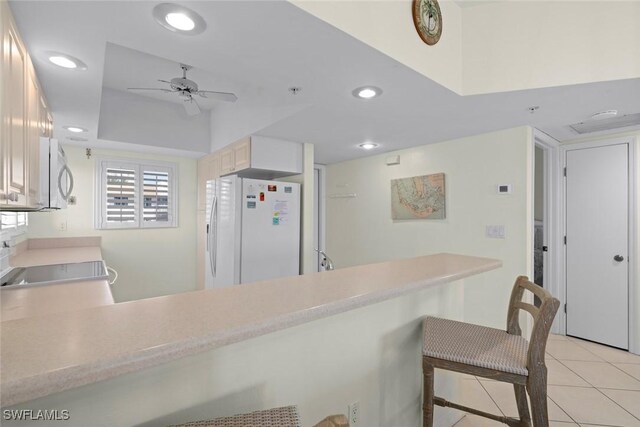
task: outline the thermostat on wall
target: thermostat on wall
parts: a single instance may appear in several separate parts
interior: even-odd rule
[[[511,194],[512,192],[512,185],[510,184],[501,184],[497,185],[497,190],[498,194]]]

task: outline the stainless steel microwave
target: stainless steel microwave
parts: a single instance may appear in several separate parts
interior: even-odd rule
[[[72,192],[74,183],[73,176],[67,164],[66,154],[57,139],[47,138],[42,137],[40,141],[40,194],[39,209],[63,209],[67,207],[67,202]]]

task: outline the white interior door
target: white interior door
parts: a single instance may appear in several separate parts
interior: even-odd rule
[[[628,143],[598,147],[570,150],[566,152],[567,177],[566,182],[566,203],[567,317],[567,334],[628,350],[628,327],[629,305],[628,282],[629,275],[628,250],[629,246],[628,195],[629,176]]]

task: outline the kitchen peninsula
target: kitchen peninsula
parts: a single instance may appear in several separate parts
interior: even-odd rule
[[[44,286],[17,286],[2,288],[0,296],[0,311],[1,321],[47,315],[58,312],[65,312],[99,306],[113,304],[114,300],[107,280],[82,280]],[[16,268],[83,262],[102,261],[101,242],[101,237],[77,237],[73,238],[43,238],[26,240],[16,246],[16,253],[11,259],[11,266]]]
[[[428,314],[457,319],[463,318],[463,278],[501,267],[499,260],[450,254],[436,254],[230,287],[222,289],[205,290],[2,322],[2,351],[1,398],[3,408],[22,409],[67,409],[71,416],[66,425],[163,425],[286,404],[298,404],[305,425],[332,412],[342,412],[350,402],[360,401],[364,425],[390,425],[390,419],[403,420],[400,425],[417,425],[414,421],[419,419],[421,318]],[[438,386],[445,396],[456,395],[456,383],[445,376]],[[126,401],[136,401],[135,405],[121,405]]]

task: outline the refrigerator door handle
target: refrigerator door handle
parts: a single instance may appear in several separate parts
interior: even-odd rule
[[[213,261],[213,251],[214,245],[212,241],[213,237],[213,233],[217,230],[214,223],[214,213],[216,208],[217,200],[216,196],[213,196],[212,205],[209,221],[207,241],[207,245],[209,254],[209,260],[212,272],[215,278],[215,271]]]

